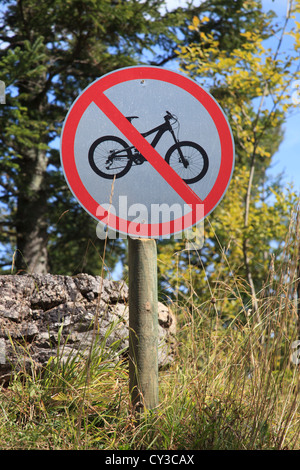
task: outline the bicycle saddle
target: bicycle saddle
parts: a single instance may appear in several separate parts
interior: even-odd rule
[[[137,116],[128,116],[125,118],[129,120],[130,123],[133,119],[135,119],[140,118]]]

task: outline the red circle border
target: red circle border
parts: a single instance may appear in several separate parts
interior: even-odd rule
[[[103,214],[97,215],[101,206],[89,193],[83,184],[76,168],[74,148],[75,137],[78,125],[86,109],[93,101],[95,94],[104,92],[108,89],[118,84],[126,81],[146,79],[159,80],[170,83],[183,89],[189,93],[202,104],[209,113],[218,131],[221,148],[221,162],[217,178],[213,187],[204,201],[204,213],[200,220],[193,220],[192,225],[190,213],[174,221],[157,224],[140,224],[121,219],[113,214],[109,215],[108,226],[115,230],[136,236],[154,237],[173,234],[182,231],[199,222],[209,214],[218,204],[224,195],[229,184],[234,166],[234,143],[230,127],[222,110],[213,97],[194,81],[176,72],[157,67],[141,66],[133,66],[112,72],[95,81],[85,89],[73,103],[65,119],[61,139],[61,160],[67,182],[74,195],[87,212],[95,218],[103,222]]]

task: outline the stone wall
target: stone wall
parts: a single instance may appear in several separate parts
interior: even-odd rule
[[[95,317],[97,312],[98,323],[97,328],[97,340],[100,341],[106,338],[106,348],[117,342],[119,352],[128,349],[128,286],[123,282],[118,282],[82,274],[73,277],[58,275],[41,275],[35,274],[22,276],[6,275],[0,276],[0,383],[8,380],[12,371],[27,367],[41,368],[47,363],[51,356],[57,356],[58,347],[63,360],[79,352],[86,354],[92,341]],[[173,358],[176,328],[176,320],[171,310],[159,302],[159,367],[169,365]]]

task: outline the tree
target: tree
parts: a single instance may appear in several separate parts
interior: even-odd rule
[[[82,270],[93,273],[98,272],[98,266],[94,264],[95,247],[103,248],[95,233],[96,223],[74,201],[61,174],[58,146],[58,140],[63,120],[70,105],[86,85],[106,72],[142,61],[156,65],[163,65],[175,58],[186,61],[185,71],[196,77],[201,73],[209,82],[213,93],[230,115],[230,107],[234,100],[230,94],[226,81],[220,84],[215,80],[222,71],[219,61],[213,71],[199,67],[198,54],[206,54],[207,64],[214,65],[211,59],[217,58],[220,52],[224,57],[244,48],[245,52],[259,30],[262,40],[273,33],[269,15],[263,15],[258,1],[205,0],[196,8],[191,1],[189,8],[163,13],[164,0],[129,1],[113,0],[46,0],[39,5],[33,0],[4,0],[0,21],[0,77],[7,85],[6,106],[0,106],[0,201],[2,210],[0,241],[2,249],[2,266],[7,266],[12,261],[18,272],[24,270],[43,272],[48,271],[69,274]],[[259,128],[260,149],[272,155],[280,140],[280,127],[276,127],[263,134]],[[265,170],[271,158],[259,154],[255,145],[255,169],[253,183],[263,185]],[[108,239],[108,261],[113,266],[117,259],[124,257],[124,247],[118,239],[113,245]],[[247,168],[249,160],[249,143],[241,138],[238,142],[238,164]],[[230,60],[225,69],[226,79],[230,76]],[[247,135],[247,123],[243,121],[242,134]],[[248,108],[250,122],[256,111]],[[192,21],[193,17],[202,19],[200,30],[197,20]],[[207,253],[207,264],[211,262],[211,253]],[[194,63],[194,72],[186,68]],[[218,41],[216,53],[213,41]],[[236,131],[240,125],[237,116]],[[189,49],[180,48],[190,45]]]
[[[271,182],[267,177],[267,169],[271,161],[271,157],[277,149],[282,138],[282,126],[289,110],[294,106],[290,96],[291,84],[299,75],[299,44],[300,36],[297,22],[289,33],[294,39],[294,49],[292,53],[281,52],[282,39],[287,32],[288,22],[294,19],[291,1],[284,24],[276,31],[272,21],[272,15],[264,15],[261,9],[261,2],[255,1],[244,2],[244,8],[254,10],[258,13],[256,26],[249,30],[241,28],[239,36],[248,39],[230,50],[222,47],[222,43],[209,27],[210,20],[210,12],[194,18],[190,28],[198,34],[198,40],[178,50],[182,69],[193,78],[210,89],[212,94],[220,103],[227,115],[233,131],[236,148],[236,167],[230,187],[223,201],[209,218],[206,227],[206,243],[199,253],[193,254],[182,250],[181,261],[190,282],[192,275],[196,281],[192,285],[198,287],[198,293],[204,301],[213,295],[207,286],[208,278],[210,283],[218,282],[228,286],[233,279],[247,279],[249,288],[243,287],[245,304],[249,299],[249,291],[253,302],[253,308],[257,311],[257,293],[262,287],[268,276],[271,255],[278,255],[288,229],[291,213],[298,196],[293,192],[284,191],[277,182]],[[176,259],[173,259],[173,271],[165,247],[160,256],[162,276],[168,274],[173,281],[173,289],[179,280],[174,276]],[[264,46],[263,40],[276,32],[279,38],[277,47],[273,50]],[[180,253],[183,247],[178,243],[174,250]],[[294,5],[294,12],[299,12],[299,0]],[[192,274],[188,267],[189,263],[193,266]]]
[[[87,215],[73,206],[74,202],[62,177],[57,141],[67,110],[80,91],[96,78],[114,69],[132,65],[143,59],[145,51],[157,46],[168,57],[176,39],[176,29],[183,21],[182,9],[162,15],[161,10],[165,0],[128,1],[116,0],[46,0],[40,3],[33,0],[4,0],[0,23],[0,64],[1,78],[6,84],[6,105],[0,107],[0,175],[2,214],[0,223],[2,230],[0,241],[5,248],[3,267],[13,260],[17,271],[24,270],[39,272],[75,272],[87,248],[88,235],[95,232],[95,222]]]
[[[178,44],[189,44],[199,35],[195,29],[189,29],[193,16],[205,11],[210,10],[210,22],[203,26],[206,32],[212,32],[223,47],[231,50],[248,39],[239,34],[240,30],[252,31],[259,21],[264,22],[260,12],[247,6],[249,2],[221,0],[207,0],[196,7],[190,2],[189,8],[163,12],[164,0],[128,1],[114,0],[48,0],[38,3],[33,0],[4,0],[0,23],[0,62],[1,78],[7,86],[6,106],[0,106],[0,199],[2,209],[0,243],[4,247],[1,266],[10,265],[12,258],[17,270],[42,271],[73,273],[82,265],[81,259],[87,260],[83,268],[90,273],[94,271],[92,251],[86,256],[87,247],[98,240],[89,238],[95,231],[95,222],[76,205],[62,177],[57,142],[63,120],[70,105],[82,89],[94,79],[109,71],[144,60],[153,65],[162,65],[177,57],[175,50]],[[116,242],[110,256],[112,264],[123,251],[120,243]]]

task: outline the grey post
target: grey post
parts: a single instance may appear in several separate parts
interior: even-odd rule
[[[158,310],[157,277],[157,249],[155,240],[151,239],[128,238],[128,247],[129,285],[129,385],[132,405],[135,411],[140,412],[146,409],[153,409],[158,406]]]
[[[4,81],[0,80],[0,104],[5,104],[6,102],[5,91],[6,89]]]

